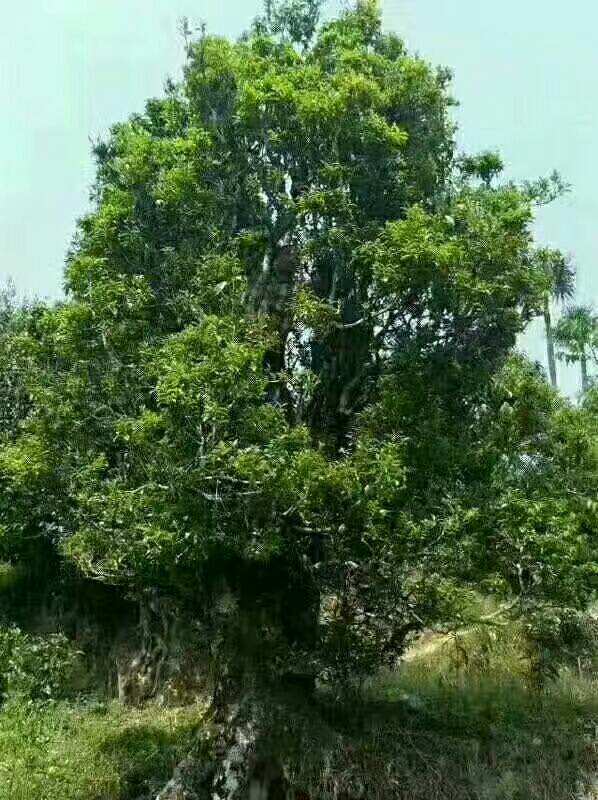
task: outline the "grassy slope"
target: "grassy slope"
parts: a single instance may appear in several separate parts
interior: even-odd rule
[[[289,735],[293,741],[295,781],[311,799],[348,798],[419,800],[598,800],[598,785],[590,786],[598,774],[597,734],[598,714],[598,686],[590,677],[564,671],[558,682],[541,694],[527,689],[521,672],[521,656],[516,638],[504,637],[491,648],[479,641],[467,644],[471,657],[455,661],[464,651],[450,642],[429,643],[414,652],[399,676],[384,677],[368,688],[363,703],[333,714],[326,730],[316,730],[314,720],[295,720]],[[199,708],[125,710],[114,704],[81,706],[58,704],[42,707],[14,704],[0,715],[0,800],[132,800],[166,779],[202,724],[202,714]]]
[[[411,711],[387,716],[386,724],[378,724],[367,739],[377,737],[377,751],[385,757],[379,760],[379,767],[390,767],[396,787],[395,797],[413,800],[467,800],[562,800],[579,797],[585,800],[598,800],[598,782],[591,791],[591,783],[598,775],[597,733],[595,727],[598,720],[598,695],[596,683],[565,673],[555,686],[538,695],[527,690],[519,681],[466,676],[454,682],[444,682],[435,671],[418,664],[409,668],[400,682],[390,679],[378,687],[389,703],[403,701]],[[368,797],[384,797],[381,769]],[[377,770],[369,768],[370,775],[375,775]]]

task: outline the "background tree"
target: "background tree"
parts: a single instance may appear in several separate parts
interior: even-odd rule
[[[265,0],[265,15],[254,22],[254,27],[258,29],[262,28],[283,38],[292,43],[301,45],[306,50],[315,34],[321,14],[321,0],[277,0]]]
[[[551,315],[551,299],[561,303],[572,298],[575,287],[575,271],[570,262],[560,251],[547,248],[539,248],[535,255],[539,263],[544,270],[550,282],[550,289],[545,296],[543,306],[543,312],[547,350],[547,356],[550,380],[553,387],[558,388],[553,326]]]
[[[23,341],[34,328],[36,319],[44,313],[45,307],[39,300],[29,300],[19,297],[13,282],[10,277],[0,289],[0,437],[5,441],[16,434],[20,424],[26,417],[32,406],[27,384],[27,378],[31,365],[22,347]]]
[[[589,372],[589,365],[598,363],[598,317],[589,306],[573,306],[567,310],[558,324],[555,333],[555,338],[560,348],[559,356],[569,363],[580,363],[582,394],[586,393],[590,387],[591,380]]]
[[[494,179],[501,174],[504,169],[504,162],[498,153],[491,151],[487,151],[476,155],[471,155],[463,156],[458,162],[459,169],[465,178],[477,178],[481,180],[486,188],[490,188]]]

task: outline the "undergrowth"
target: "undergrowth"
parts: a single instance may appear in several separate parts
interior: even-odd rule
[[[322,696],[314,707],[273,724],[271,745],[284,753],[297,798],[313,800],[516,800],[591,800],[598,798],[597,776],[598,684],[591,670],[562,669],[558,678],[540,691],[527,678],[526,655],[516,629],[506,629],[497,634],[475,631],[460,639],[434,636],[415,647],[399,672],[383,675],[366,687],[360,699],[340,706]],[[194,743],[206,724],[203,710],[197,706],[167,709],[152,705],[136,710],[123,708],[114,703],[13,701],[0,714],[0,800],[131,800],[152,795]]]

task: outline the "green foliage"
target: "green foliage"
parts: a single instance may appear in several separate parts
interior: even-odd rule
[[[255,23],[258,30],[263,26],[273,34],[279,34],[289,39],[293,43],[300,44],[306,49],[312,40],[316,30],[321,12],[322,0],[283,0],[283,2],[276,2],[269,0],[265,3],[265,17]]]
[[[557,300],[562,301],[569,299],[573,296],[575,285],[575,270],[569,258],[563,255],[560,251],[549,248],[539,248],[534,255],[549,279],[551,295]]]
[[[523,188],[527,195],[536,205],[541,206],[549,204],[566,193],[571,190],[571,186],[565,181],[559,173],[555,170],[549,176],[532,181],[524,181]]]
[[[489,188],[493,179],[501,173],[505,167],[500,154],[488,151],[475,156],[466,156],[462,158],[459,166],[464,176],[478,178]]]
[[[18,298],[14,285],[10,281],[0,290],[0,436],[4,437],[14,435],[20,422],[29,411],[31,403],[26,377],[31,367],[31,356],[25,343],[28,329],[34,324],[36,317],[43,311],[40,303],[23,301]]]
[[[64,636],[57,634],[45,636],[35,636],[22,632],[18,628],[0,627],[0,687],[3,701],[18,699],[23,700],[51,700],[67,696],[73,692],[74,677],[80,656]]]
[[[560,348],[558,355],[568,363],[579,363],[581,368],[581,375],[582,393],[586,394],[594,378],[590,373],[590,365],[598,366],[598,317],[590,307],[578,306],[569,308],[560,320],[555,331],[555,340]]]
[[[568,363],[578,362],[583,358],[592,359],[598,363],[598,316],[588,307],[579,306],[569,308],[557,326],[555,333],[556,340],[562,347],[560,354]]]

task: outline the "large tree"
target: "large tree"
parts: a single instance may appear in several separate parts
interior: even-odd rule
[[[455,157],[448,74],[409,54],[398,37],[382,32],[378,4],[364,0],[338,18],[317,28],[317,3],[268,4],[267,14],[237,43],[204,34],[188,44],[184,79],[96,145],[95,209],[80,222],[65,273],[67,301],[40,316],[18,340],[27,369],[32,409],[18,429],[7,434],[0,457],[2,489],[0,555],[15,562],[43,540],[85,574],[143,598],[170,598],[182,619],[199,621],[215,672],[214,715],[223,724],[207,780],[212,797],[238,797],[257,776],[270,699],[295,686],[306,699],[318,679],[338,690],[399,657],[409,638],[429,625],[459,621],[475,588],[497,595],[523,614],[545,607],[577,609],[592,597],[596,515],[582,494],[596,466],[591,434],[530,368],[510,359],[517,336],[540,309],[551,283],[532,251],[533,200],[544,189],[496,184],[501,165],[487,155],[463,160]],[[270,762],[265,773],[273,787],[277,772]],[[560,445],[546,443],[554,430]]]

